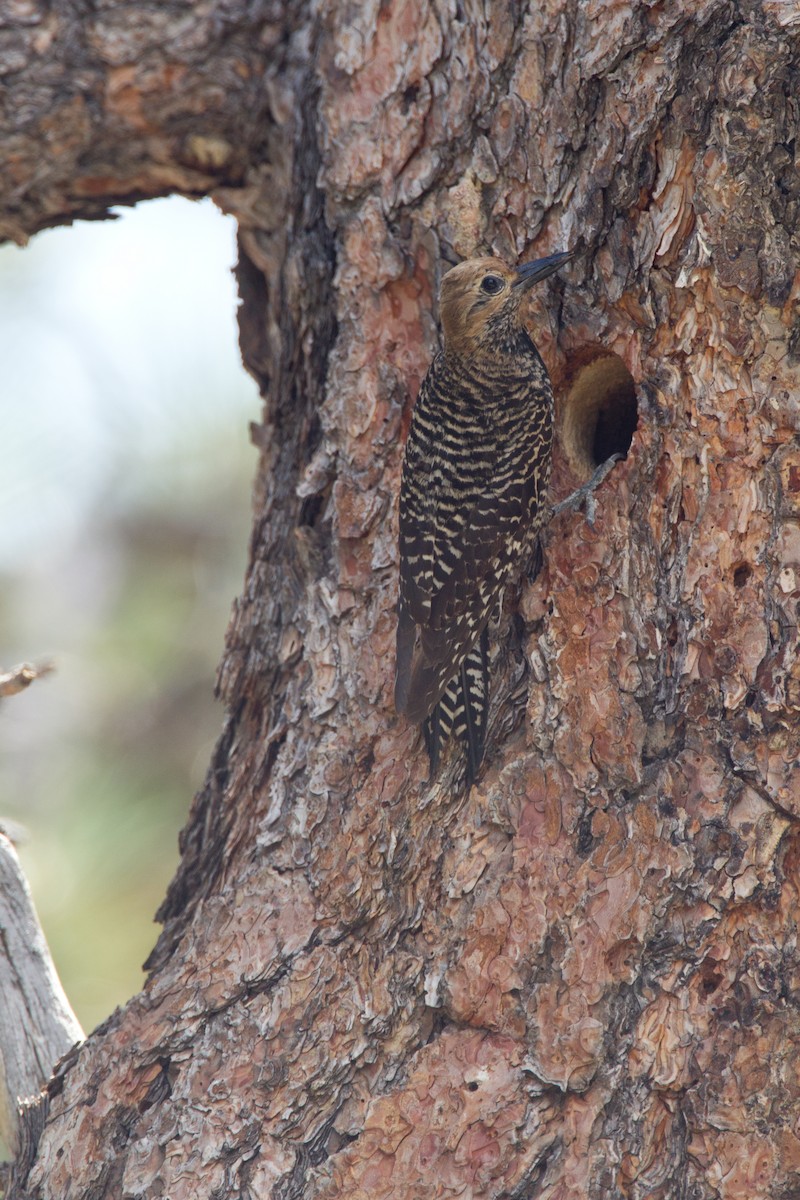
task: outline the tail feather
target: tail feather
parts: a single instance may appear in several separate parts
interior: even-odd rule
[[[456,735],[465,746],[467,761],[467,778],[469,786],[474,782],[484,754],[489,701],[488,631],[485,627],[480,638],[464,660],[458,673],[454,676],[422,727],[431,765],[431,777],[437,772],[442,749],[452,735]]]
[[[430,715],[422,724],[422,729],[430,764],[430,775],[431,781],[435,776],[439,767],[441,748],[449,738],[451,727],[451,720],[446,693],[436,705]]]

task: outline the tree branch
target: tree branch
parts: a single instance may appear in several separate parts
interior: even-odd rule
[[[84,1036],[61,985],[34,907],[29,887],[12,843],[0,833],[0,994],[3,1000],[0,1010],[0,1135],[15,1153],[18,1148],[20,1109],[39,1093],[50,1077],[56,1061]]]
[[[107,216],[110,204],[126,204],[176,191],[188,195],[204,195],[215,187],[241,184],[255,159],[267,111],[264,62],[283,38],[287,6],[278,3],[254,4],[239,0],[224,4],[174,2],[141,8],[132,22],[128,5],[87,6],[76,2],[53,5],[40,0],[30,3],[0,3],[0,197],[0,238],[25,242],[30,235],[47,226]]]
[[[54,668],[52,663],[47,662],[37,666],[27,663],[20,664],[8,671],[0,673],[0,698],[5,698],[19,693],[27,689],[29,685],[37,679],[51,673]]]

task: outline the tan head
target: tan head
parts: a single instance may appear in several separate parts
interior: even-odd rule
[[[551,274],[572,257],[572,252],[558,254],[513,268],[497,258],[489,257],[468,260],[451,269],[441,281],[440,306],[445,349],[463,353],[476,352],[483,345],[491,347],[502,329],[516,323],[520,299],[529,286]]]

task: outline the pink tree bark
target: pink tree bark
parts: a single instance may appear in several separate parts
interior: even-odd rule
[[[182,837],[182,864],[160,913],[164,926],[145,990],[90,1037],[51,1082],[49,1115],[34,1155],[19,1164],[12,1194],[36,1197],[490,1198],[789,1198],[800,1186],[798,1007],[800,476],[796,247],[800,185],[795,167],[800,17],[780,0],[748,4],[545,1],[531,6],[411,0],[325,6],[227,3],[45,7],[32,1],[6,5],[0,50],[9,89],[1,123],[0,220],[12,237],[167,190],[212,194],[239,220],[242,354],[265,394],[250,566],[218,676],[226,726]],[[436,346],[436,282],[450,261],[490,251],[512,261],[571,246],[577,260],[531,301],[529,322],[560,394],[554,496],[565,495],[604,451],[633,442],[598,494],[595,522],[565,512],[547,529],[544,572],[509,596],[495,632],[494,713],[486,771],[466,798],[453,759],[430,784],[420,735],[392,713],[397,552],[396,507],[403,439],[417,387]]]

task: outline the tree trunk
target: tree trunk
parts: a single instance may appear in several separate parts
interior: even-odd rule
[[[183,860],[160,914],[164,927],[145,990],[95,1032],[50,1084],[50,1112],[32,1168],[20,1163],[15,1194],[36,1197],[502,1198],[787,1197],[800,1194],[798,913],[800,501],[796,239],[800,185],[795,165],[800,57],[798,8],[782,0],[493,3],[411,0],[327,5],[225,2],[93,6],[7,3],[0,48],[13,100],[2,116],[0,215],[13,236],[168,190],[213,194],[240,221],[241,344],[265,397],[249,574],[231,623],[218,687],[228,709],[223,734],[181,840]],[[560,431],[552,494],[563,497],[607,451],[633,444],[598,492],[595,520],[564,512],[548,526],[543,572],[509,596],[494,630],[493,721],[485,772],[466,796],[456,755],[431,784],[419,732],[393,714],[397,499],[403,439],[417,388],[436,346],[436,290],[448,262],[491,251],[511,262],[569,247],[579,255],[530,302],[530,325],[558,390]]]

